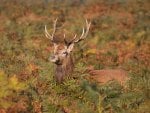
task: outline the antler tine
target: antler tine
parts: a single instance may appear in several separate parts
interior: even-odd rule
[[[52,36],[48,33],[46,25],[45,26],[45,34],[46,38],[51,39],[52,41]]]
[[[76,43],[82,40],[83,38],[82,39],[83,35],[84,37],[85,29],[83,28],[81,36],[79,37],[80,38],[74,41]]]
[[[66,38],[66,34],[64,32],[64,40]]]
[[[54,36],[54,32],[55,34],[56,29],[57,17],[55,21],[54,20],[53,29],[54,29],[52,35],[53,38]]]
[[[75,34],[73,38],[70,42],[70,44],[74,42],[77,36],[77,34]]]
[[[83,30],[81,36],[80,35],[79,39],[75,40],[74,43],[76,43],[86,38],[87,34],[88,34],[91,23],[90,21],[89,24],[86,18],[86,31],[85,33],[85,28],[83,26]]]
[[[53,27],[53,31],[51,36],[49,33],[48,33],[46,25],[45,26],[45,34],[46,38],[51,39],[53,41],[55,30],[56,32],[56,28],[57,18],[56,19],[54,22]]]
[[[64,35],[64,39],[65,45],[68,45],[68,41],[67,43],[65,32]]]

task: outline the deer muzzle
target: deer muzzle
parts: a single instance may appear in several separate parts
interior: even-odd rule
[[[50,60],[51,62],[56,64],[57,65],[61,65],[62,64],[60,58],[58,56],[54,55],[53,54],[50,58]]]

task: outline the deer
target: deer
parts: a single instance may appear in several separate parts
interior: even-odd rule
[[[62,83],[64,79],[65,76],[69,75],[73,72],[74,68],[74,64],[72,52],[75,44],[78,43],[86,38],[88,34],[90,28],[91,22],[88,22],[86,18],[86,25],[82,30],[82,34],[77,39],[77,34],[75,34],[71,41],[68,42],[66,39],[65,35],[64,33],[63,39],[64,43],[63,45],[56,43],[54,39],[54,35],[56,31],[56,28],[57,18],[54,22],[53,27],[53,31],[51,35],[48,32],[46,25],[45,26],[45,34],[46,38],[50,39],[52,41],[53,45],[54,48],[53,53],[50,58],[50,61],[56,65],[55,72],[55,78],[57,83]],[[121,69],[106,69],[96,70],[92,69],[88,70],[87,68],[89,74],[91,75],[91,78],[95,80],[99,83],[104,84],[112,80],[116,80],[117,81],[121,84],[123,84],[128,80],[128,76],[126,71]]]
[[[69,75],[73,72],[74,68],[74,64],[72,52],[73,49],[75,44],[78,43],[86,38],[88,34],[90,28],[91,22],[88,22],[86,18],[86,26],[82,28],[82,33],[77,39],[77,34],[75,34],[71,41],[67,41],[66,39],[66,35],[64,33],[63,38],[63,42],[65,43],[61,44],[57,43],[54,38],[57,38],[54,36],[57,28],[56,23],[57,25],[57,19],[56,19],[53,24],[53,29],[52,34],[49,34],[48,32],[46,24],[45,27],[45,34],[46,38],[50,39],[52,41],[53,45],[53,53],[50,58],[50,61],[55,64],[55,73],[54,77],[55,77],[57,83],[62,83],[64,79],[65,76]]]
[[[99,84],[105,84],[109,82],[114,80],[118,82],[121,86],[125,86],[127,81],[129,80],[129,77],[127,71],[126,71],[122,69],[104,69],[96,70],[92,68],[94,67],[91,67],[86,70],[91,76],[89,78],[95,81]]]

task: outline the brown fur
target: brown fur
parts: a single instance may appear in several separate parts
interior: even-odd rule
[[[58,83],[61,83],[64,79],[64,77],[71,74],[71,72],[73,72],[74,65],[73,60],[71,55],[70,55],[66,56],[66,57],[63,61],[62,65],[56,65],[55,74],[55,78]]]
[[[77,40],[77,36],[76,33],[72,40],[68,42],[66,39],[65,34],[64,35],[63,41],[64,43],[59,44],[59,39],[58,41],[58,42],[54,39],[58,39],[59,38],[55,38],[56,36],[54,38],[54,36],[56,29],[57,18],[56,18],[53,25],[53,31],[51,35],[48,33],[46,25],[45,26],[45,35],[48,39],[52,40],[54,48],[54,52],[53,53],[54,55],[50,57],[51,62],[55,63],[56,64],[55,77],[57,81],[57,82],[61,83],[63,80],[65,75],[69,75],[73,70],[74,64],[73,66],[73,61],[71,55],[71,53],[74,47],[75,43],[77,43],[86,38],[87,34],[88,34],[91,23],[92,22],[88,22],[86,18],[86,30],[83,26],[83,30],[81,35]]]
[[[117,81],[122,85],[124,85],[124,84],[129,78],[127,72],[123,70],[119,69],[105,69],[101,70],[91,70],[90,69],[89,74],[93,75],[90,77],[99,83],[105,84],[106,83],[112,80],[116,80]]]

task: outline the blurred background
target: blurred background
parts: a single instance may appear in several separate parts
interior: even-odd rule
[[[150,17],[150,4],[149,0],[0,0],[0,113],[149,113],[150,99],[150,37],[150,27],[149,23]],[[91,22],[91,27],[88,35],[86,39],[80,43],[76,45],[74,52],[75,62],[76,60],[75,70],[71,78],[67,79],[63,84],[57,86],[53,77],[53,68],[54,66],[48,59],[53,50],[51,41],[44,37],[44,27],[46,24],[50,33],[53,29],[53,22],[57,17],[58,19],[57,25],[58,29],[56,33],[57,40],[61,42],[63,41],[63,32],[69,41],[76,32],[79,37],[82,32],[82,28],[85,24],[85,19]],[[106,84],[98,84],[94,81],[90,79],[88,72],[86,70],[90,67],[97,69],[111,69],[120,68],[129,72],[130,79],[125,88],[114,81]]]

